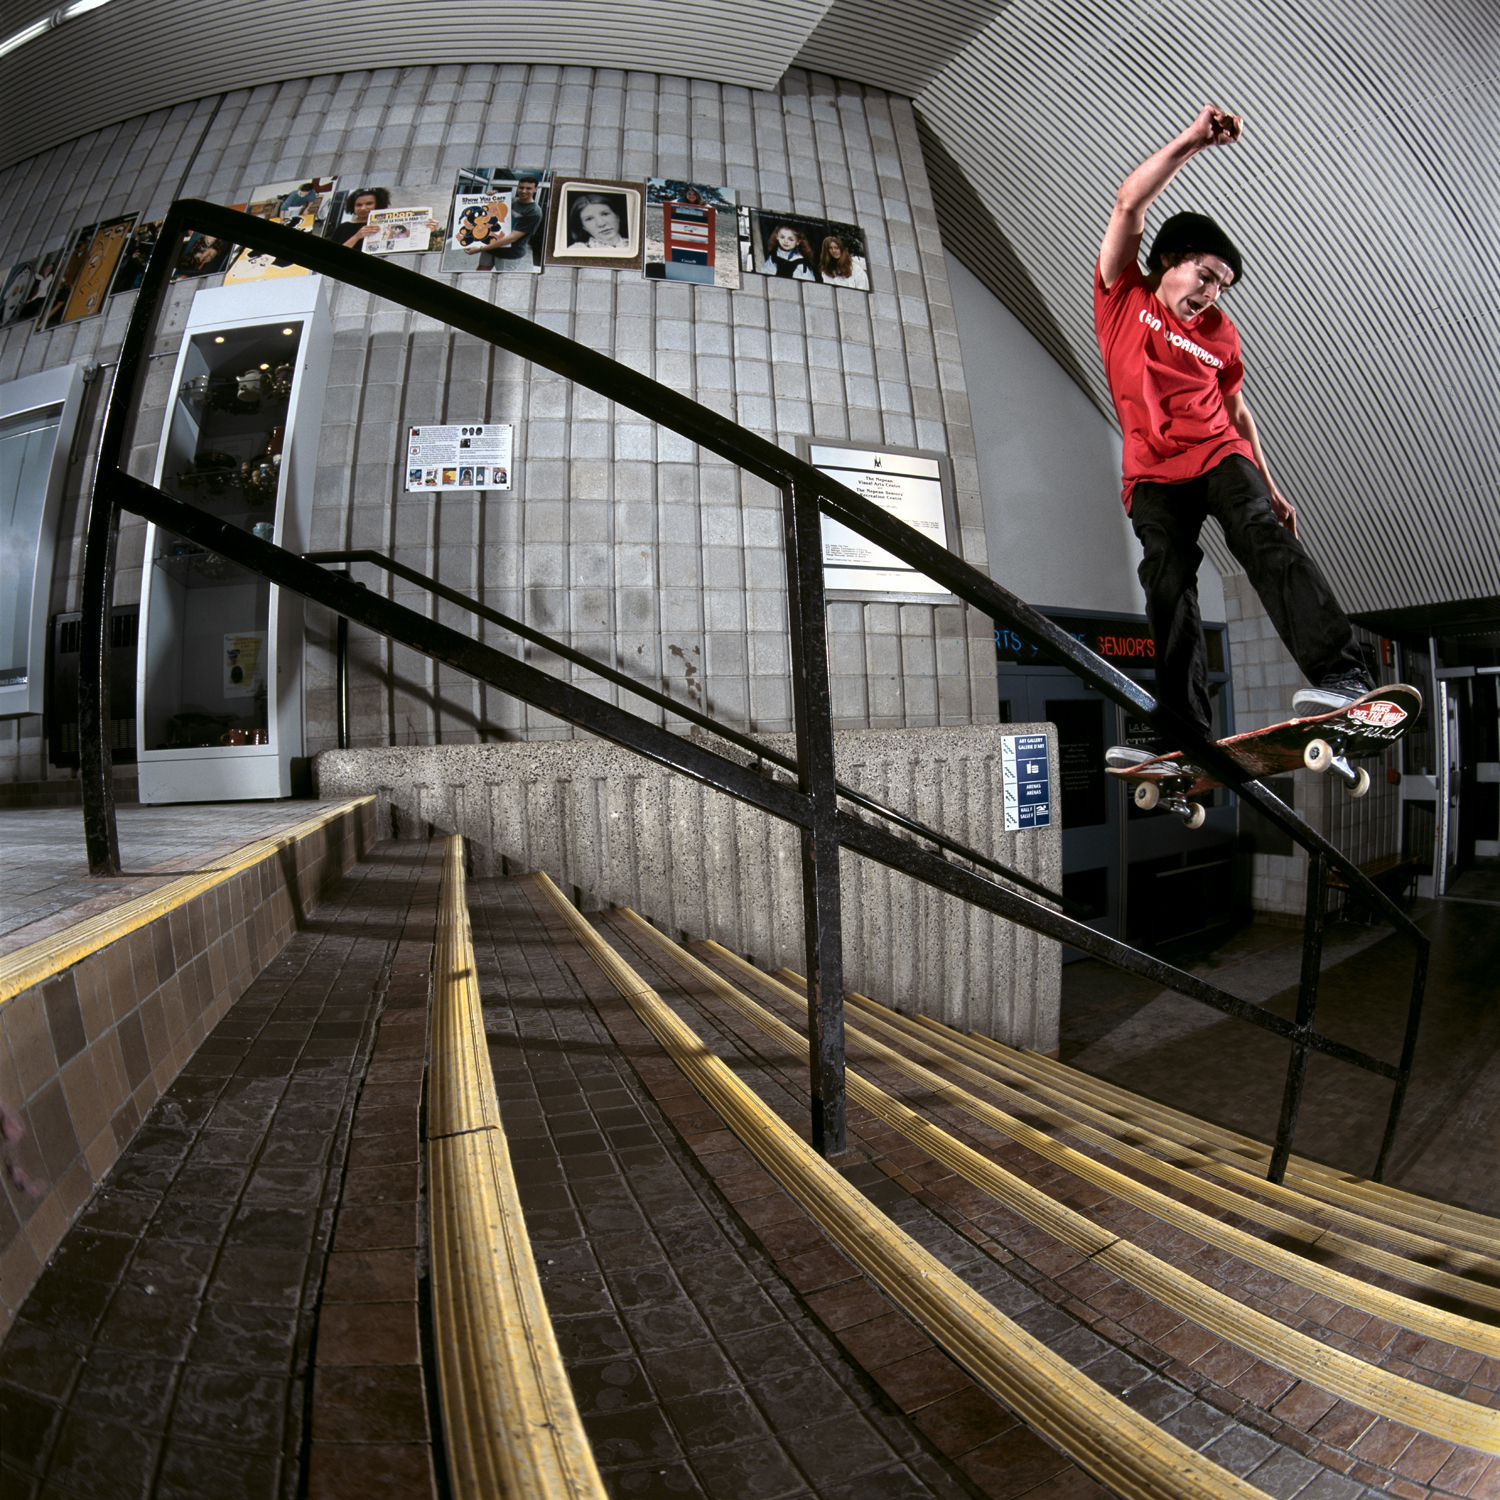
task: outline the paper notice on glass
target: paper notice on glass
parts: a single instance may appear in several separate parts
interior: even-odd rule
[[[223,635],[222,691],[224,699],[253,697],[264,691],[266,632],[247,632]]]
[[[431,226],[434,222],[430,207],[375,209],[369,215],[368,224],[380,232],[361,241],[365,253],[382,254],[409,252],[424,252],[433,247]]]
[[[948,546],[940,467],[936,460],[901,454],[827,447],[815,444],[810,447],[812,465],[943,546]],[[821,518],[826,589],[899,594],[948,595],[948,590],[834,519]]]
[[[474,424],[409,427],[405,459],[406,493],[429,490],[511,490],[512,424]]]

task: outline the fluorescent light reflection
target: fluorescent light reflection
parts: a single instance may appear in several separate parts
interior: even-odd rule
[[[7,55],[52,29],[71,19],[102,7],[110,0],[71,0],[67,4],[36,21],[0,40],[0,57]]]

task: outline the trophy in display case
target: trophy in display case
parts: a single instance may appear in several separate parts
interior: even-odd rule
[[[301,696],[301,601],[227,557],[152,526],[147,534],[138,681],[140,801],[155,804],[290,796],[292,758],[303,755]],[[194,297],[171,388],[177,393],[159,447],[155,482],[163,489],[266,542],[294,551],[305,548],[324,386],[331,356],[331,324],[321,278],[305,277],[205,289]]]

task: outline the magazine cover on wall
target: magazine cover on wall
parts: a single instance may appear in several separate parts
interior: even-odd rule
[[[433,189],[410,190],[399,187],[367,185],[336,195],[322,230],[328,238],[347,247],[371,253],[423,252],[439,248],[444,228],[432,212]]]
[[[552,170],[543,168],[503,166],[460,169],[457,175],[440,269],[445,272],[539,273],[542,265],[544,230],[553,182]]]
[[[743,207],[738,210],[740,265],[746,272],[852,288],[866,292],[870,290],[866,244],[862,230],[856,225],[807,216]]]
[[[38,255],[31,257],[33,275],[29,294],[19,307],[13,320],[18,323],[36,320],[48,304],[53,285],[71,242],[70,237],[62,237],[47,244]]]
[[[643,182],[599,178],[561,177],[554,180],[551,217],[547,233],[546,263],[550,264],[636,270],[641,268],[643,244]]]
[[[162,221],[156,220],[138,223],[132,232],[124,253],[120,259],[110,291],[111,295],[122,292],[138,289],[146,267],[159,235]]]
[[[737,254],[736,195],[735,189],[663,178],[648,178],[646,188],[644,259],[645,275],[651,279],[684,281],[736,290],[741,284]]]
[[[314,232],[326,221],[339,178],[314,176],[258,187],[252,194],[244,211],[303,232]],[[308,269],[288,260],[242,247],[234,255],[225,271],[225,285],[255,280],[308,275]]]
[[[189,232],[184,238],[184,248],[171,278],[173,282],[216,274],[225,270],[236,248],[231,241],[214,237],[200,232]],[[246,212],[248,205],[244,202],[228,205],[233,211]]]
[[[0,274],[0,328],[22,320],[23,310],[32,297],[37,275],[36,263],[29,259],[18,262]]]
[[[136,215],[132,213],[86,227],[79,231],[52,288],[47,308],[39,320],[39,329],[49,329],[100,313],[117,265],[126,248]]]

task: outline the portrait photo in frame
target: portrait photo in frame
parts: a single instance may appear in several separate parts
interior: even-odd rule
[[[645,216],[644,269],[647,279],[672,280],[737,289],[741,283],[737,249],[736,191],[731,187],[662,178],[648,178]]]
[[[547,232],[546,263],[565,266],[594,266],[610,269],[639,270],[642,266],[644,182],[578,177],[554,178],[550,220]]]

